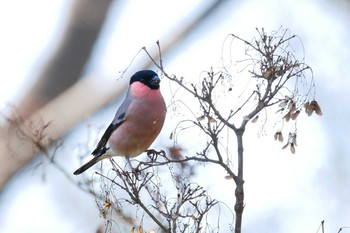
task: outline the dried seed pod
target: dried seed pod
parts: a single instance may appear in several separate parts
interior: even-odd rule
[[[286,107],[288,102],[290,101],[286,99],[285,99],[281,101],[278,106],[282,108]]]
[[[104,206],[106,210],[107,209],[108,210],[111,206],[112,205],[110,201],[109,200],[105,200]]]
[[[274,72],[273,69],[270,68],[268,69],[263,73],[263,77],[266,77],[264,78],[269,79],[273,77],[274,76]]]
[[[183,148],[179,146],[173,145],[175,146],[168,147],[169,154],[170,158],[177,160],[179,160],[183,158]]]
[[[289,139],[290,143],[296,146],[297,146],[297,144],[296,137],[297,137],[296,133],[292,133],[291,135],[290,133],[290,138]]]
[[[292,112],[296,111],[296,105],[294,101],[290,101],[288,107],[288,109]]]
[[[254,119],[253,117],[252,123],[256,123],[258,121],[259,117],[259,115],[257,115]]]
[[[291,118],[292,120],[296,120],[296,119],[300,113],[300,110],[299,110],[295,111],[295,112],[291,114]]]
[[[295,147],[293,143],[291,143],[290,146],[290,150],[292,154],[295,154]]]
[[[291,117],[291,111],[289,111],[282,119],[286,120],[287,123],[290,119]]]
[[[205,119],[205,115],[201,115],[203,116],[197,117],[198,122],[199,121],[201,121]]]
[[[210,123],[216,123],[217,122],[213,117],[209,116],[208,115],[208,119]]]
[[[279,131],[277,131],[274,135],[274,139],[279,141],[282,142],[283,142],[284,139],[282,133]]]
[[[276,68],[275,75],[278,77],[282,76],[284,73],[283,66],[280,66]]]
[[[314,100],[310,103],[313,104],[313,108],[316,114],[320,116],[324,115],[323,114],[319,105],[317,102],[317,101]]]
[[[305,112],[308,116],[311,116],[313,111],[312,108],[312,107],[309,102],[308,102],[304,104]]]
[[[282,148],[282,149],[286,149],[289,145],[290,146],[290,150],[292,154],[295,154],[295,146],[297,146],[296,141],[296,135],[297,137],[296,133],[289,133],[288,137],[288,141],[287,144],[285,144]]]
[[[322,116],[323,114],[321,109],[318,103],[316,102],[318,101],[313,100],[313,101],[305,103],[304,107],[305,109],[306,114],[309,116],[311,116],[314,111],[317,115]]]
[[[282,149],[286,149],[289,145],[289,143],[285,144],[282,148]]]

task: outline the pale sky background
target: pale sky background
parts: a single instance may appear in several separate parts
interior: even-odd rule
[[[304,45],[306,63],[312,67],[316,84],[316,96],[325,116],[300,119],[297,153],[292,155],[272,139],[273,132],[267,132],[266,136],[257,134],[257,129],[249,126],[245,136],[245,208],[243,216],[243,232],[316,232],[321,221],[325,220],[325,233],[336,233],[340,227],[350,226],[350,159],[348,155],[350,147],[348,132],[349,105],[348,88],[350,84],[350,68],[349,64],[350,50],[350,10],[349,1],[312,0],[304,1],[285,0],[249,1],[238,0],[227,3],[214,18],[206,21],[167,58],[165,66],[168,72],[197,80],[201,72],[220,65],[221,48],[225,38],[230,32],[248,39],[255,35],[255,28],[265,27],[266,31],[276,30],[282,26],[300,37]],[[102,224],[94,199],[70,185],[60,172],[48,165],[35,169],[36,161],[18,174],[0,195],[0,232],[8,233],[31,232],[96,232],[97,225]],[[0,108],[5,107],[9,103],[15,103],[18,96],[43,66],[50,50],[60,35],[71,0],[0,1],[0,69],[1,73],[0,98]],[[119,71],[124,69],[141,47],[170,36],[173,26],[181,27],[181,23],[192,9],[203,7],[203,1],[183,1],[174,3],[170,1],[153,0],[128,2],[122,1],[112,6],[108,18],[94,52],[94,56],[86,70],[87,75],[100,75],[105,78],[116,78]],[[210,167],[203,167],[199,174],[207,183],[212,195],[233,207],[234,190],[221,173]],[[62,157],[69,156],[69,150],[85,139],[87,121],[67,136]],[[88,121],[98,125],[108,124],[115,110],[115,103]],[[171,129],[166,128],[156,143],[156,146],[172,144],[167,136]],[[78,167],[78,161],[70,157],[64,159],[68,171]],[[164,84],[162,88],[166,100],[170,99]],[[40,169],[44,169],[47,176],[42,180]],[[174,124],[168,117],[167,125]],[[230,232],[223,227],[220,232]],[[343,233],[350,232],[350,229],[343,229]],[[120,14],[119,9],[123,9],[121,19]]]

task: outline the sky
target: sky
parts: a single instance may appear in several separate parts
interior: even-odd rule
[[[316,85],[316,96],[324,113],[323,117],[300,118],[298,145],[296,155],[281,150],[281,146],[272,140],[273,131],[258,135],[256,126],[250,127],[246,133],[247,140],[245,148],[245,189],[244,232],[316,232],[321,221],[325,219],[326,233],[337,232],[340,227],[350,226],[350,179],[348,151],[350,145],[348,120],[349,110],[348,90],[350,69],[347,58],[350,54],[348,43],[350,37],[349,26],[350,19],[349,4],[345,1],[318,1],[310,0],[297,3],[292,0],[270,0],[264,1],[253,0],[249,1],[232,1],[213,18],[208,20],[176,48],[166,60],[167,70],[180,76],[198,79],[202,71],[221,66],[221,49],[227,34],[234,33],[248,39],[256,33],[255,28],[265,27],[266,31],[275,30],[283,26],[299,36],[303,44],[305,60],[312,67]],[[46,176],[35,166],[41,162],[39,158],[20,172],[0,195],[0,232],[95,232],[98,225],[103,223],[99,216],[94,199],[70,184],[60,172],[48,165],[43,166]],[[22,91],[44,65],[53,44],[57,41],[66,20],[66,13],[71,1],[53,1],[36,0],[32,1],[0,1],[0,27],[2,31],[0,42],[0,69],[3,77],[0,87],[0,107],[15,103]],[[114,78],[119,71],[124,69],[142,46],[152,44],[157,40],[171,36],[172,30],[188,19],[190,10],[203,7],[200,1],[173,2],[154,0],[150,1],[121,2],[112,6],[108,18],[85,74],[101,74],[108,78]],[[232,201],[232,192],[222,192],[222,187],[227,187],[227,180],[217,178],[218,170],[204,167],[199,169],[200,176],[207,181],[212,195],[228,202]],[[86,136],[88,122],[84,122],[67,135],[64,152],[82,142]],[[110,106],[88,120],[98,125],[110,119],[116,110]],[[170,129],[165,129],[156,145],[172,144],[166,139]],[[73,170],[79,163],[68,158],[66,168]],[[166,100],[172,98],[161,86]],[[174,122],[168,118],[167,123],[170,127]],[[350,232],[346,227],[342,232]],[[122,7],[121,15],[117,12]]]

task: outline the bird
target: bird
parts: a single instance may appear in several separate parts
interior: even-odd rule
[[[135,157],[146,151],[158,136],[163,126],[166,115],[166,105],[160,90],[160,79],[155,71],[149,70],[142,70],[135,73],[130,79],[128,90],[125,98],[116,113],[112,121],[105,131],[96,147],[92,152],[93,158],[78,169],[72,174],[79,175],[103,159],[110,158],[114,156],[124,156],[127,158]]]

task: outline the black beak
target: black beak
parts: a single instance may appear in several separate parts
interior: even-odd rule
[[[160,81],[161,81],[159,77],[157,76],[153,77],[150,81],[150,85],[152,88],[153,89],[158,89],[159,87]]]

